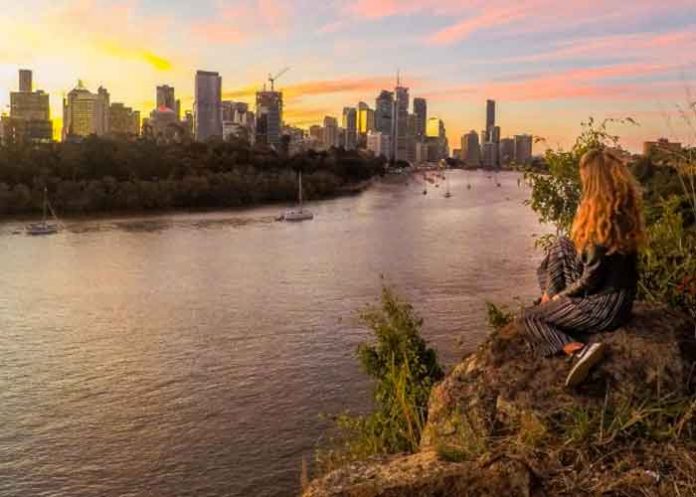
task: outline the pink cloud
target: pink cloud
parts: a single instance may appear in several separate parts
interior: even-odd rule
[[[525,10],[515,7],[505,7],[501,8],[495,8],[485,9],[482,14],[466,19],[441,30],[428,37],[427,42],[434,45],[446,45],[458,42],[469,37],[470,34],[481,29],[494,27],[504,25],[518,19],[526,17]]]

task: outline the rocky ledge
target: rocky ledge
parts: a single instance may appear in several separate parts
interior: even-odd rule
[[[638,304],[628,325],[614,332],[592,337],[608,344],[608,355],[582,386],[570,391],[562,385],[571,364],[563,357],[540,359],[531,356],[522,342],[514,333],[514,324],[491,336],[476,352],[463,359],[431,393],[427,423],[418,454],[392,456],[349,465],[312,482],[304,492],[304,497],[396,497],[610,495],[696,496],[696,345],[694,323],[663,308]]]

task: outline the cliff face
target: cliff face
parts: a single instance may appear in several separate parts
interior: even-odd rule
[[[419,453],[350,465],[313,482],[305,491],[305,497],[372,497],[584,495],[696,495],[696,348],[693,323],[664,309],[638,305],[627,327],[595,337],[609,345],[605,360],[580,387],[570,391],[562,385],[571,364],[563,356],[540,360],[530,355],[519,337],[504,338],[505,333],[495,334],[475,352],[459,363],[431,393],[428,418]]]

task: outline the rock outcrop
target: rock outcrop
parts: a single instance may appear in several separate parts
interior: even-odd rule
[[[372,497],[590,495],[696,495],[696,395],[696,345],[694,323],[665,309],[638,304],[628,325],[616,331],[591,337],[609,345],[607,357],[582,386],[570,391],[563,386],[570,363],[563,356],[540,360],[530,355],[512,327],[495,334],[476,351],[457,365],[431,393],[427,424],[423,433],[420,452],[349,465],[309,484],[304,497]]]

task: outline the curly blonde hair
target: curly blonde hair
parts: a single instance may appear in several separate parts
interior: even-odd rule
[[[601,245],[607,248],[609,253],[632,253],[637,251],[644,238],[641,194],[635,179],[619,155],[607,149],[594,149],[584,154],[580,161],[580,173],[583,195],[572,226],[571,237],[578,251],[582,252],[591,244]]]

